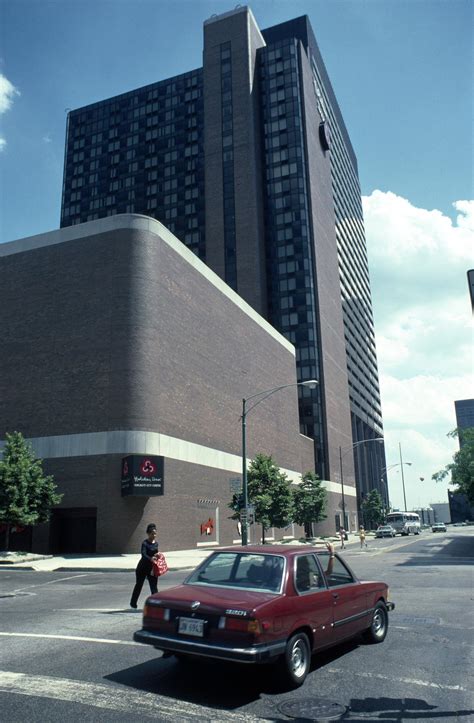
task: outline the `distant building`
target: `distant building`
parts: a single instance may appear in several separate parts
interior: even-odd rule
[[[450,511],[451,521],[455,523],[467,521],[474,521],[474,506],[470,504],[466,495],[462,493],[448,491],[448,496]]]
[[[61,216],[62,227],[123,213],[140,213],[158,219],[296,347],[297,379],[319,378],[317,390],[299,389],[300,432],[316,441],[317,470],[322,478],[340,483],[340,448],[345,486],[358,492],[346,501],[347,526],[354,528],[363,495],[377,488],[388,505],[382,471],[386,465],[384,444],[353,444],[383,437],[383,430],[370,285],[357,160],[308,17],[299,17],[261,31],[248,7],[240,7],[205,21],[203,67],[70,112],[68,118]],[[328,510],[335,527],[340,521],[340,507]]]
[[[451,514],[450,510],[449,501],[444,503],[431,503],[430,506],[434,513],[434,518],[436,522],[440,522],[451,523]]]
[[[425,508],[419,508],[413,511],[419,515],[420,519],[420,523],[423,525],[429,525],[433,524],[436,520],[434,510],[430,506]]]
[[[473,312],[474,312],[474,269],[470,269],[472,270],[468,270],[467,275],[469,290],[470,294],[471,304]]]
[[[455,400],[456,424],[458,429],[474,428],[474,399],[467,399],[463,400]]]

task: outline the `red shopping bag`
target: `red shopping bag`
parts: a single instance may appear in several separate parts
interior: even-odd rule
[[[165,557],[162,553],[158,553],[157,559],[153,561],[153,565],[152,574],[157,577],[164,575],[168,570],[168,566]]]

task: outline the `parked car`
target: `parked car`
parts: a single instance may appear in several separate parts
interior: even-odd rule
[[[394,537],[396,536],[396,532],[394,528],[390,525],[382,525],[376,530],[375,535],[376,538],[389,537]]]
[[[447,530],[446,525],[443,523],[434,523],[432,526],[432,532],[446,532]]]
[[[142,629],[133,634],[135,641],[151,645],[169,655],[184,659],[210,658],[253,664],[275,662],[285,683],[295,688],[303,683],[309,671],[312,653],[336,645],[361,633],[368,643],[381,643],[388,632],[388,611],[394,610],[394,603],[389,600],[389,588],[384,582],[366,582],[359,580],[344,560],[324,549],[296,546],[276,545],[269,548],[258,546],[234,547],[218,549],[199,565],[180,585],[148,597],[144,605]]]

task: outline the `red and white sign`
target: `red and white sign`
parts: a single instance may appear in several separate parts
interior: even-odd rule
[[[140,466],[140,471],[143,475],[148,476],[150,476],[154,474],[156,470],[156,466],[152,463],[150,459],[144,459]]]

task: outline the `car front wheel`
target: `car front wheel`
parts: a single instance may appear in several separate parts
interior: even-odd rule
[[[388,616],[386,608],[383,602],[378,602],[373,612],[371,625],[363,634],[364,640],[369,643],[380,643],[385,639],[388,628]]]
[[[305,633],[300,632],[292,636],[288,641],[285,652],[280,662],[280,671],[283,682],[294,688],[298,687],[302,685],[309,671],[311,659],[311,654],[309,640]]]

